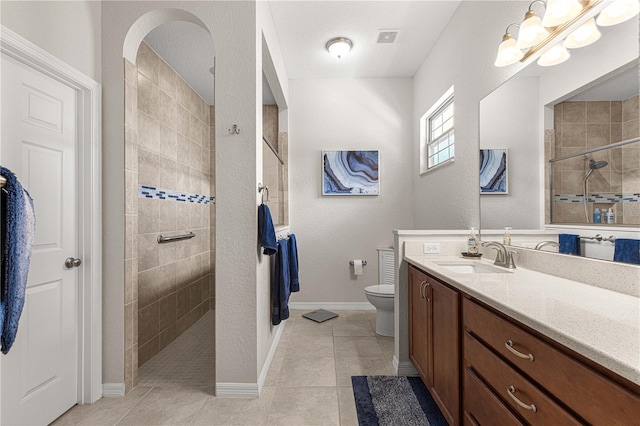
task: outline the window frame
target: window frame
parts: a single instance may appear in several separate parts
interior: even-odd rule
[[[448,144],[446,150],[454,146],[454,155],[449,158],[430,167],[429,164],[429,148],[439,143],[443,140],[451,135],[455,137],[455,109],[454,86],[451,86],[440,98],[420,119],[420,175],[423,175],[455,160],[455,138],[453,142]],[[442,114],[450,105],[453,105],[453,111],[451,119],[453,123],[452,127],[441,134],[436,138],[432,140],[432,121]]]

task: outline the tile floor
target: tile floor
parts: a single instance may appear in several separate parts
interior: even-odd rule
[[[190,329],[139,370],[139,386],[122,398],[102,399],[94,404],[74,407],[53,424],[58,425],[290,425],[294,426],[317,425],[358,425],[350,377],[354,375],[392,375],[393,338],[377,336],[374,331],[375,311],[336,311],[340,317],[319,324],[301,317],[305,311],[293,311],[287,323],[260,398],[254,399],[215,398],[213,392],[213,346],[212,341],[201,337],[213,335],[213,311],[209,312]]]

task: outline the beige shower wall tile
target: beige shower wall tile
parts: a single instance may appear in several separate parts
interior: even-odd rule
[[[176,100],[176,95],[177,79],[179,78],[175,72],[165,61],[160,58],[158,61],[158,84],[161,91],[174,100]]]
[[[611,101],[591,101],[586,103],[586,119],[587,123],[592,124],[609,124],[611,121]]]
[[[614,123],[620,123],[623,121],[622,118],[622,101],[611,101],[611,122]]]
[[[134,172],[138,172],[138,163],[137,152],[138,148],[137,141],[137,131],[131,127],[125,126],[125,170],[129,170]]]
[[[639,95],[630,98],[622,101],[622,121],[625,122],[632,120],[636,120],[640,119]]]
[[[136,87],[132,84],[127,82],[125,85],[125,126],[131,127],[133,129],[138,129],[137,104],[137,91]]]
[[[137,89],[138,99],[138,109],[143,112],[154,118],[158,118],[157,114],[158,100],[158,87],[149,79],[145,77],[142,73],[138,73],[138,85]]]
[[[139,161],[138,168],[139,172],[138,183],[141,185],[145,185],[158,186],[160,171],[160,156],[153,152],[142,149],[138,150],[138,157]]]
[[[138,175],[137,173],[125,170],[125,215],[133,215],[137,214],[138,210],[138,199],[137,195]]]
[[[561,147],[577,147],[586,148],[586,124],[579,124],[563,123],[562,134]]]
[[[177,105],[177,129],[178,133],[188,138],[190,138],[189,134],[190,130],[190,117],[191,115],[187,109],[181,105]]]
[[[160,202],[164,200],[146,198],[140,197],[138,200],[138,230],[139,234],[157,233],[160,230],[159,225],[159,212]]]
[[[628,225],[640,225],[640,205],[639,201],[634,203],[623,203],[623,216],[624,214],[623,224]]]
[[[137,212],[136,215],[125,215],[125,259],[137,258],[138,254],[138,244],[137,240],[138,236],[138,223]]]
[[[159,332],[159,306],[158,302],[155,302],[150,305],[139,310],[139,343],[145,344],[155,337],[157,340],[157,335]]]
[[[126,59],[123,59],[124,65],[124,71],[125,81],[132,84],[137,84],[137,69],[135,65],[130,62]]]
[[[125,338],[125,349],[131,348],[133,344],[133,314],[137,315],[137,312],[134,313],[133,308],[133,302],[125,305]]]
[[[587,132],[587,148],[592,148],[605,146],[611,143],[611,125],[608,123],[604,124],[587,124],[586,130]]]
[[[177,130],[177,103],[168,95],[162,91],[159,91],[157,97],[158,100],[157,105],[157,118],[161,123],[174,130]]]
[[[563,124],[572,123],[586,123],[586,102],[581,101],[577,102],[572,102],[568,101],[563,103]]]
[[[177,158],[177,132],[174,130],[160,123],[159,128],[159,141],[160,149],[159,153],[165,157],[171,160],[175,161]]]
[[[159,255],[157,239],[157,234],[143,234],[138,236],[138,254],[139,270],[144,271],[159,266]]]
[[[640,168],[640,146],[637,144],[629,144],[631,145],[626,145],[621,148],[622,165],[622,169],[625,170],[636,169]],[[640,187],[638,190],[640,191]]]
[[[136,61],[139,72],[143,74],[153,82],[157,84],[158,82],[158,57],[154,51],[144,42],[142,42],[138,49]]]
[[[156,153],[160,152],[158,121],[150,116],[138,110],[138,143],[139,147]]]
[[[622,140],[626,140],[638,137],[640,136],[640,122],[639,118],[634,120],[629,120],[624,122],[622,126]]]
[[[159,157],[159,177],[157,185],[161,188],[176,190],[176,180],[177,168],[180,167],[175,161],[164,157]]]

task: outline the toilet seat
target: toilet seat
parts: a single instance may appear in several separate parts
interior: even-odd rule
[[[392,285],[373,285],[365,288],[365,293],[367,293],[374,296],[388,298],[394,298],[394,293],[395,287]]]

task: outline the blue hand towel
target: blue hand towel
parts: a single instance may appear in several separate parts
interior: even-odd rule
[[[258,234],[260,246],[264,248],[263,253],[270,256],[276,254],[278,249],[275,232],[271,215],[268,206],[262,203],[258,208]]]
[[[614,256],[613,260],[616,261],[629,263],[640,264],[640,240],[632,239],[617,238],[615,241]]]
[[[297,292],[300,290],[299,281],[298,253],[297,250],[297,242],[296,238],[294,234],[289,234],[289,263],[291,287],[291,292]]]
[[[19,321],[23,308],[33,240],[35,229],[35,218],[32,198],[11,171],[0,166],[0,174],[6,178],[5,191],[2,191],[1,213],[2,217],[0,231],[2,266],[1,275],[0,328],[1,332],[0,339],[1,349],[4,354],[8,353],[14,342],[17,333]]]
[[[286,239],[282,239],[277,242],[278,249],[275,258],[275,264],[272,282],[272,325],[278,325],[283,320],[289,318],[289,314],[288,302],[290,294],[290,275],[289,262],[288,245]]]
[[[559,252],[566,254],[577,255],[579,256],[581,252],[580,247],[580,239],[579,235],[571,234],[559,234]]]

